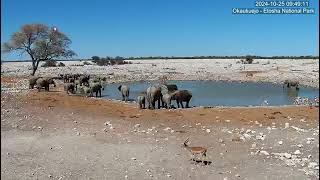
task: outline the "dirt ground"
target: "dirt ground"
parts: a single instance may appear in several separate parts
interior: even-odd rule
[[[25,94],[1,92],[1,178],[6,179],[154,179],[244,179],[252,180],[263,179],[319,179],[319,108],[302,106],[282,107],[236,108],[201,108],[166,110],[141,110],[134,104],[115,101],[74,96],[68,96],[60,86],[51,91],[38,93],[35,89]],[[208,149],[206,161],[212,162],[208,165],[190,160],[191,154],[182,147],[183,142],[190,137],[190,146],[202,146]],[[8,83],[13,81],[1,79],[2,83]]]

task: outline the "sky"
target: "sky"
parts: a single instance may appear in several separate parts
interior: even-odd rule
[[[41,0],[1,0],[1,44],[9,40],[10,36],[25,24],[36,23],[41,23],[56,27],[72,39],[71,47],[77,54],[76,58],[89,58],[95,55],[102,57],[111,56],[121,56],[125,57],[136,56],[200,56],[215,55],[219,56],[246,55],[274,56],[281,55],[299,56],[304,55],[319,55],[319,8],[317,0],[310,0],[310,6],[316,10],[316,14],[310,15],[238,15],[232,14],[232,8],[253,8],[255,0],[133,0],[53,0],[49,1]],[[31,59],[26,56],[20,56],[16,53],[6,54],[1,53],[2,60],[16,60]]]

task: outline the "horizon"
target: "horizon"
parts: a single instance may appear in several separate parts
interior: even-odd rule
[[[183,7],[181,1],[161,1],[150,2],[146,0],[137,1],[95,1],[90,3],[74,1],[56,1],[48,6],[39,0],[22,1],[14,0],[1,0],[1,44],[7,41],[13,33],[18,31],[23,24],[41,23],[56,27],[70,37],[72,41],[70,48],[79,54],[71,59],[88,59],[94,56],[107,57],[105,56],[142,57],[156,56],[169,57],[218,56],[244,56],[248,55],[259,56],[319,56],[319,9],[317,0],[310,0],[310,7],[315,8],[316,13],[312,15],[233,15],[230,9],[238,7],[253,7],[254,1],[234,1],[214,2],[206,0],[198,1],[183,1]],[[5,54],[1,53],[1,58],[7,61],[24,60],[29,59],[27,55],[20,56],[16,53]],[[26,8],[29,4],[33,4],[33,8]]]

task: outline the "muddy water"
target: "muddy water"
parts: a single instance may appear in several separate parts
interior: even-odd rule
[[[287,89],[289,88],[284,88],[280,85],[269,83],[241,83],[235,82],[213,81],[169,81],[168,84],[176,84],[179,89],[186,89],[192,91],[193,96],[190,103],[190,106],[260,106],[267,99],[268,104],[273,106],[280,105],[292,105],[294,98],[298,96],[312,98],[319,97],[319,89],[306,87],[300,87],[299,91],[295,90],[295,88]],[[153,83],[143,82],[127,82],[129,83],[122,83],[130,87],[130,99],[135,100],[139,93],[146,90]],[[116,84],[108,84],[103,92],[103,98],[112,99],[123,99],[117,88],[120,84],[114,83]],[[171,103],[176,106],[176,102]]]

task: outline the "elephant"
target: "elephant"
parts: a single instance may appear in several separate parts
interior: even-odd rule
[[[163,94],[162,97],[163,107],[168,108],[166,109],[171,108],[171,96],[168,92],[167,94]]]
[[[158,101],[158,107],[160,110],[160,104],[162,92],[161,94],[161,87],[157,86],[150,86],[149,88],[148,86],[147,92],[147,96],[148,108],[151,109],[155,109],[155,102]]]
[[[295,87],[297,91],[298,89],[299,91],[299,82],[298,81],[286,80],[285,80],[283,84],[283,89],[286,85],[288,87],[286,88]]]
[[[98,93],[99,93],[99,97],[101,97],[101,89],[104,90],[104,89],[100,83],[93,83],[90,87],[91,91],[90,89],[90,96],[93,96],[94,91],[96,93],[96,97],[98,97]]]
[[[178,90],[174,92],[171,95],[171,100],[176,100],[178,108],[180,108],[179,104],[181,104],[181,107],[184,108],[183,103],[181,102],[186,102],[186,108],[190,107],[189,106],[189,103],[192,97],[192,95],[191,91],[185,90]]]
[[[80,86],[79,89],[79,93],[87,96],[91,96],[92,95],[91,90],[91,88],[86,86]]]
[[[118,88],[118,89],[121,93],[122,95],[122,99],[123,101],[127,101],[129,98],[129,94],[130,88],[128,86],[124,85],[120,85]]]
[[[80,85],[82,85],[89,86],[89,82],[90,76],[81,75],[79,78]]]
[[[177,90],[178,90],[178,89],[177,85],[173,84],[164,84],[167,88],[169,92],[173,92]]]
[[[53,78],[38,78],[36,82],[38,91],[40,92],[41,88],[42,88],[44,87],[46,91],[49,91],[49,87],[51,83],[52,84],[54,85],[55,88],[56,86],[56,85],[54,81],[53,82]]]
[[[139,105],[139,108],[142,109],[143,108],[144,110],[145,106],[145,96],[144,95],[140,95],[137,97],[137,101]]]
[[[29,89],[33,89],[36,84],[36,81],[40,78],[42,77],[33,77],[29,79]]]
[[[73,83],[68,83],[64,85],[64,90],[68,92],[67,93],[68,95],[70,91],[73,95],[75,93],[75,89],[76,85]]]

